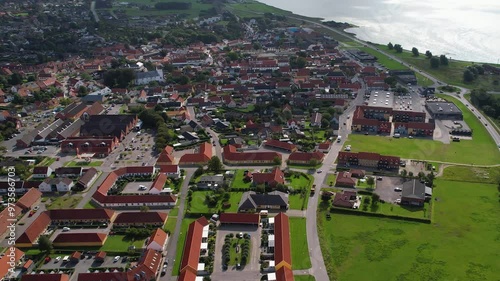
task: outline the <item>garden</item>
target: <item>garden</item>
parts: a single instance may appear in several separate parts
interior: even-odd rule
[[[250,239],[250,235],[246,234],[239,233],[235,235],[232,233],[226,235],[222,249],[222,253],[223,265],[229,266],[240,265],[240,267],[244,267],[249,259],[251,246]]]

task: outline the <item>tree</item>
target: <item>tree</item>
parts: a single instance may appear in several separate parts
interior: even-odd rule
[[[282,161],[280,157],[275,157],[273,160],[274,165],[279,166],[282,164]]]
[[[403,49],[401,45],[399,44],[395,44],[394,46],[394,50],[395,49],[397,53],[402,53],[403,51]]]
[[[466,69],[464,72],[463,77],[464,82],[472,82],[475,78],[474,74],[473,73],[470,69]]]
[[[440,61],[438,57],[434,56],[430,59],[430,63],[431,67],[432,68],[436,69],[439,68]]]
[[[370,187],[370,188],[374,188],[373,187],[375,183],[375,181],[374,177],[370,177],[372,176],[368,177],[366,181],[367,183]]]
[[[322,128],[326,128],[330,127],[330,123],[329,119],[323,118],[322,118],[321,122],[321,126]]]
[[[19,73],[13,73],[9,78],[9,84],[13,85],[17,85],[22,83],[23,78],[22,77]]]
[[[144,205],[140,207],[140,212],[147,212],[151,209],[147,206]]]
[[[389,41],[388,45],[387,45],[389,50],[393,50],[394,49],[394,45],[390,42]]]
[[[384,82],[390,86],[391,87],[395,87],[397,83],[397,81],[395,77],[391,76],[384,78]]]
[[[218,156],[213,156],[208,162],[208,170],[214,172],[214,173],[218,173],[223,170],[223,166],[221,161]]]
[[[78,97],[83,97],[87,95],[88,93],[88,89],[84,86],[83,85],[79,87],[78,90]]]
[[[425,54],[425,56],[429,59],[433,57],[432,53],[428,50],[427,50]]]
[[[440,64],[443,65],[447,66],[449,63],[449,62],[448,58],[444,55],[440,55],[439,60],[440,60]]]
[[[52,243],[48,236],[44,235],[43,235],[39,237],[38,244],[39,250],[45,253],[49,253],[52,251],[53,247]]]
[[[415,47],[413,47],[412,50],[413,56],[415,56],[415,57],[419,56],[419,52],[417,48]]]

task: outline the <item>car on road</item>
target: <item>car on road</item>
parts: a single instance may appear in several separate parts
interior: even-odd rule
[[[45,264],[51,261],[51,257],[49,256],[47,256],[44,261]]]
[[[161,273],[161,276],[164,276],[166,273],[166,269],[163,269]]]
[[[399,192],[403,191],[402,190],[402,189],[403,188],[398,187],[394,188],[394,191]]]
[[[377,177],[377,181],[378,180],[380,181],[384,179],[381,177]]]

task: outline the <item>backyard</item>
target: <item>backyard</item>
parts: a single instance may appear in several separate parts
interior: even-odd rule
[[[311,263],[310,258],[308,252],[309,252],[308,247],[306,229],[306,218],[291,217],[289,218],[290,224],[291,246],[292,262],[292,266],[293,270],[307,269],[311,267]]]
[[[321,204],[318,219],[318,228],[322,250],[331,281],[332,280],[496,280],[498,265],[496,245],[500,237],[498,233],[500,210],[498,203],[498,191],[496,185],[448,181],[437,179],[434,193],[433,224],[406,222],[391,219],[338,214],[331,214],[331,221],[325,218],[325,205]]]
[[[128,248],[131,246],[134,246],[139,249],[143,247],[144,240],[139,240],[135,241],[127,239],[124,235],[109,235],[103,246],[102,246],[100,250],[102,251],[113,252],[128,252]]]
[[[244,171],[246,170],[240,169],[235,171],[233,182],[232,180],[231,184],[231,188],[250,188],[252,184],[252,182],[250,181],[244,181]]]
[[[224,210],[222,205],[223,201],[222,199],[217,201],[216,205],[209,206],[206,198],[207,195],[214,195],[214,191],[195,191],[192,196],[193,196],[192,202],[190,203],[190,207],[188,212],[195,213],[203,213],[207,214],[214,213],[218,212],[218,210],[223,210],[226,212],[237,212],[238,207],[241,197],[243,193],[241,192],[227,192],[230,196],[228,201],[231,206]]]
[[[82,199],[82,195],[73,195],[69,196],[60,196],[56,198],[52,197],[49,197],[51,203],[47,203],[48,201],[47,199],[46,204],[46,208],[50,210],[51,209],[68,209],[75,208]]]

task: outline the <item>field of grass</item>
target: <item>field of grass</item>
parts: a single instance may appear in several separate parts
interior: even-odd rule
[[[227,5],[228,8],[236,15],[240,17],[256,17],[263,16],[260,14],[266,13],[283,14],[288,15],[292,15],[292,13],[288,11],[283,10],[255,1],[247,1],[242,3],[236,3]]]
[[[38,164],[36,165],[39,166],[49,166],[55,162],[56,160],[56,158],[46,157],[45,159]]]
[[[96,208],[92,203],[91,205],[91,201],[90,201],[86,203],[83,208],[86,209],[94,209]]]
[[[412,53],[408,51],[404,51],[403,53],[398,53],[388,50],[387,46],[383,45],[376,45],[382,50],[398,57],[406,62],[415,66],[420,69],[449,84],[470,88],[485,88],[491,90],[500,91],[500,86],[493,85],[494,79],[499,80],[499,76],[490,76],[484,75],[479,77],[478,79],[471,83],[465,83],[463,80],[463,73],[466,67],[475,64],[471,62],[451,60],[450,61],[448,66],[441,66],[437,69],[431,69],[429,59],[426,58],[424,54],[420,54],[418,57],[414,57]],[[424,53],[425,53],[425,50],[419,50]],[[406,48],[411,48],[410,46],[406,46]],[[438,56],[441,54],[433,54]]]
[[[184,246],[189,225],[190,224],[196,220],[195,218],[184,217],[182,221],[180,233],[176,249],[176,256],[173,269],[173,276],[178,275],[180,269],[180,265],[182,257]]]
[[[291,209],[298,210],[302,210],[302,207],[304,207],[304,209],[308,209],[307,208],[309,197],[310,190],[309,189],[303,197],[301,194],[297,194],[289,195],[289,208]]]
[[[71,161],[67,163],[66,162],[65,166],[70,167],[97,167],[102,165],[103,163],[103,161],[93,161],[89,162],[83,161]]]
[[[231,188],[250,188],[252,184],[252,182],[251,181],[247,182],[244,181],[244,171],[246,170],[240,169],[238,171],[237,169],[234,175],[234,178],[231,184]]]
[[[175,229],[177,221],[177,217],[171,216],[170,215],[167,219],[167,221],[163,229],[165,229],[163,230],[172,234],[175,232]]]
[[[158,10],[154,8],[156,1],[144,0],[129,0],[125,2],[132,4],[145,5],[150,7],[152,9],[140,9],[137,7],[120,6],[116,9],[123,9],[128,16],[155,16],[178,15],[184,15],[189,18],[198,17],[201,10],[208,10],[213,6],[210,4],[205,4],[200,1],[194,0],[183,0],[179,2],[191,2],[192,4],[191,8],[187,10]],[[164,1],[158,1],[159,2],[166,2]],[[106,8],[102,10],[107,10]]]
[[[47,209],[62,209],[75,208],[82,199],[82,195],[72,195],[70,196],[62,196],[55,198],[52,197],[50,203],[46,205]]]
[[[294,275],[294,280],[297,281],[314,281],[316,280],[314,276],[310,275]]]
[[[327,185],[333,187],[335,185],[336,179],[336,174],[330,173],[329,173],[326,178],[325,183]]]
[[[500,207],[498,203],[499,193],[495,185],[438,180],[434,192],[433,224],[399,221],[381,218],[336,214],[332,214],[331,220],[326,220],[324,213],[325,206],[321,205],[317,223],[320,236],[320,241],[330,280],[497,280],[499,264],[497,247],[491,247],[498,244],[500,224]]]
[[[101,248],[100,250],[104,251],[117,252],[126,252],[128,251],[128,247],[133,245],[137,248],[141,248],[143,246],[144,240],[140,240],[134,241],[126,239],[124,235],[110,235],[107,239],[104,244]]]
[[[231,204],[230,208],[224,209],[222,207],[222,203],[223,202],[219,201],[216,206],[212,207],[207,206],[206,199],[206,194],[212,194],[212,191],[194,191],[193,194],[193,198],[191,203],[191,207],[189,212],[194,213],[215,213],[219,210],[223,210],[226,212],[237,212],[238,206],[243,192],[230,192],[230,198],[228,202]]]
[[[299,190],[303,188],[309,189],[313,181],[312,182],[312,177],[313,176],[302,174],[297,178],[294,176],[293,176],[286,178],[286,180],[285,184],[291,187],[296,190]]]
[[[309,255],[306,230],[306,218],[289,217],[290,225],[291,244],[292,264],[292,269],[295,270],[303,269],[307,269],[311,267],[311,263]]]
[[[452,181],[468,182],[489,183],[493,184],[500,183],[500,167],[495,167],[487,168],[468,166],[453,166],[449,167],[446,167],[441,178]]]
[[[426,202],[423,208],[418,207],[398,205],[391,202],[380,202],[375,205],[371,205],[371,198],[369,197],[370,200],[366,205],[363,200],[359,210],[370,213],[376,213],[380,214],[413,218],[426,219],[430,219],[431,213],[431,208],[430,204]],[[363,199],[365,199],[367,195],[362,195]]]
[[[403,158],[411,159],[440,161],[467,164],[486,165],[498,164],[498,159],[500,159],[500,153],[493,140],[487,131],[475,116],[461,103],[456,99],[452,97],[444,95],[436,95],[454,103],[459,107],[463,114],[464,120],[474,132],[473,140],[464,140],[460,142],[454,142],[450,144],[443,144],[442,142],[422,139],[394,138],[389,137],[369,136],[354,134],[349,135],[345,145],[351,145],[353,152],[365,151],[376,152],[383,154],[399,156]]]

